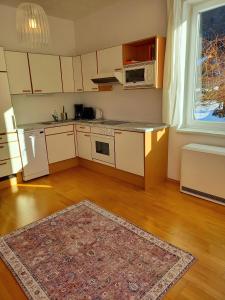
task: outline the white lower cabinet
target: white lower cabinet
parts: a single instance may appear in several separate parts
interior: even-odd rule
[[[91,138],[89,133],[82,132],[78,132],[77,130],[77,138],[78,156],[80,157],[88,160],[92,160],[92,155],[91,142]]]
[[[144,135],[145,134],[136,132],[120,131],[116,130],[115,133],[115,152],[116,168],[125,171],[142,176],[144,176]]]
[[[16,157],[11,159],[0,161],[0,177],[8,176],[12,174],[17,174],[15,173],[21,172],[22,168],[21,158],[20,157]]]
[[[66,132],[64,133],[63,133],[48,135],[46,137],[47,148],[48,158],[49,163],[53,163],[61,161],[68,159],[74,158],[76,155],[75,151],[75,147],[74,132]]]

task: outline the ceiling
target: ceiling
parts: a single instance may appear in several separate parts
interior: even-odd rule
[[[93,13],[100,9],[111,5],[122,0],[31,0],[27,1],[15,0],[0,0],[0,4],[9,5],[7,6],[17,7],[20,3],[25,2],[33,2],[42,6],[48,15],[75,21],[80,18],[84,17]]]

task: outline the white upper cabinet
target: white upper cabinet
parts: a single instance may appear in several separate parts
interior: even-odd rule
[[[0,48],[0,72],[5,72],[6,70],[6,66],[4,54],[4,50],[1,46]]]
[[[11,94],[27,94],[32,93],[32,90],[30,76],[28,60],[27,53],[9,51],[5,51],[5,55],[8,74],[10,89]]]
[[[0,133],[15,132],[16,128],[15,121],[14,113],[11,101],[11,98],[9,90],[9,86],[7,74],[8,73],[0,72]]]
[[[87,54],[81,55],[82,65],[83,83],[84,91],[98,91],[98,85],[94,84],[91,79],[97,75],[97,63],[96,52],[92,52]]]
[[[61,62],[62,81],[63,88],[63,92],[74,92],[74,80],[73,63],[73,58],[71,57],[65,57],[61,56],[60,58]]]
[[[98,71],[99,74],[106,73],[111,73],[115,70],[117,69],[121,69],[123,67],[122,50],[122,44],[121,46],[117,46],[97,51]]]
[[[74,74],[75,88],[75,92],[83,92],[83,86],[82,69],[81,60],[81,56],[75,56],[77,57],[73,57],[73,64]]]
[[[144,176],[144,134],[142,133],[124,131],[120,131],[116,130],[115,133],[115,150],[116,164],[116,168],[132,173],[142,176]]]
[[[39,54],[34,54],[30,53],[28,54],[29,58],[31,75],[33,87],[33,91],[35,94],[38,93],[53,93],[62,92],[62,85],[61,76],[60,61],[59,56]]]

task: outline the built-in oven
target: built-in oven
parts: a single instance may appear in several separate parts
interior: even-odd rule
[[[113,134],[103,134],[93,133],[93,129],[92,131],[91,137],[92,151],[92,159],[97,161],[111,166],[115,166],[115,160],[114,137],[114,133],[112,130],[109,132]],[[105,130],[102,128],[98,128],[100,129],[95,131],[101,131]]]

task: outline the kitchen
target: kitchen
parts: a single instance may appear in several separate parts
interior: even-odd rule
[[[225,245],[224,225],[225,127],[223,112],[220,108],[224,102],[224,74],[224,52],[217,38],[225,41],[223,24],[225,9],[224,0],[170,0],[69,0],[65,1],[47,0],[36,0],[24,3],[20,0],[0,0],[0,300],[74,299],[110,299],[114,300],[129,299],[224,299],[224,285],[225,251],[221,245]],[[219,111],[210,122],[195,119],[197,102],[198,118],[208,114],[205,104],[211,98],[211,90],[215,107]],[[217,52],[210,48],[212,40]],[[200,52],[195,42],[202,46]],[[212,34],[218,31],[216,38]]]
[[[70,167],[82,164],[83,159],[107,166],[113,175],[147,189],[154,183],[158,183],[166,179],[168,134],[166,125],[159,123],[150,123],[132,122],[125,120],[110,120],[104,119],[104,113],[100,108],[87,107],[82,104],[74,104],[74,116],[69,118],[64,105],[61,105],[63,112],[48,112],[49,117],[52,113],[52,121],[47,120],[37,123],[17,124],[19,147],[16,142],[2,143],[2,151],[9,153],[2,156],[1,160],[4,167],[1,172],[1,177],[6,180],[14,174],[23,172],[23,180],[30,180],[44,175],[60,170],[65,169],[64,164]],[[118,46],[102,49],[72,57],[13,51],[1,49],[2,57],[2,72],[6,71],[9,82],[9,88],[6,84],[3,88],[15,98],[19,96],[30,97],[38,95],[44,96],[55,94],[78,93],[85,97],[85,92],[104,93],[105,98],[112,91],[115,85],[121,85],[124,91],[129,90],[131,93],[137,89],[162,89],[163,67],[165,48],[165,38],[157,36],[131,42]],[[164,142],[161,147],[154,144],[154,149],[148,150],[148,139],[152,140],[154,135],[162,135]],[[159,169],[153,162],[156,158],[147,159],[150,150],[153,156],[157,151],[163,155],[158,157],[157,161],[162,161]],[[13,115],[13,108],[11,108],[12,114],[7,121],[15,131],[16,116]],[[4,138],[8,140],[13,130]],[[22,164],[19,160],[20,155],[19,148],[21,152]],[[16,160],[18,165],[11,162]],[[17,151],[11,151],[16,147]]]

